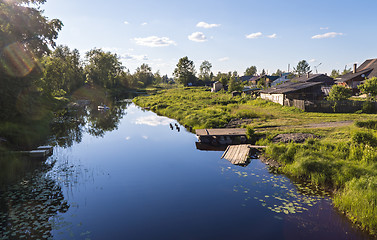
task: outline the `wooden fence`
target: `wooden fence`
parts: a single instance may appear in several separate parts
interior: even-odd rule
[[[366,111],[370,113],[374,113],[377,112],[377,102],[355,101],[347,100],[343,101],[339,101],[335,103],[324,100],[312,101],[292,99],[285,99],[284,106],[293,106],[297,108],[301,109],[307,112],[314,112],[335,113],[333,112],[340,113],[354,113],[358,111]],[[335,112],[334,109],[334,103],[335,105]]]

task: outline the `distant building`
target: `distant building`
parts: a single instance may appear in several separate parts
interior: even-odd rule
[[[358,87],[358,85],[362,84],[367,78],[377,77],[377,57],[376,59],[372,59],[366,60],[363,64],[358,67],[357,68],[357,64],[354,64],[352,72],[343,75],[335,79],[337,84],[340,85],[351,88],[355,94],[359,92]]]
[[[287,77],[292,73],[283,73],[280,77],[271,83],[271,86],[275,86],[279,84],[281,84],[285,82],[291,80]]]
[[[223,84],[221,82],[217,81],[218,82],[213,83],[213,88],[211,88],[211,92],[217,92],[223,89]]]
[[[314,74],[312,75],[308,74],[301,77],[297,77],[291,80],[285,82],[279,85],[260,91],[260,98],[268,100],[284,105],[286,99],[293,100],[293,99],[300,100],[322,100],[328,93],[328,89],[334,84],[334,80],[330,77],[323,74]]]

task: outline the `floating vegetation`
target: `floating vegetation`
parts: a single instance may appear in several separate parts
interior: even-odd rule
[[[60,213],[68,212],[69,206],[64,199],[61,188],[56,182],[49,178],[46,178],[43,173],[35,171],[37,173],[32,176],[27,177],[15,185],[11,186],[1,194],[0,228],[0,239],[52,239],[51,231],[53,228],[50,219]]]
[[[241,180],[242,184],[238,184],[233,187],[233,192],[239,193],[244,195],[244,201],[241,205],[245,207],[247,202],[251,199],[259,202],[262,206],[275,213],[282,214],[294,214],[301,213],[308,210],[313,207],[321,201],[330,201],[328,192],[305,183],[293,183],[287,178],[283,176],[270,173],[262,173],[266,169],[250,168],[246,171],[240,172],[237,167],[232,168],[228,167],[226,168],[222,168],[222,173],[231,173],[236,174],[239,179]],[[264,191],[259,191],[262,189],[272,189],[272,193],[268,194]]]
[[[73,227],[71,223],[64,221],[62,214],[67,212],[75,204],[70,204],[65,200],[61,185],[72,189],[72,184],[77,183],[82,173],[80,164],[79,166],[71,165],[67,159],[64,159],[57,164],[56,157],[51,157],[38,169],[30,173],[14,184],[9,186],[2,192],[0,190],[0,239],[53,239],[53,234],[71,234],[74,238],[71,228]],[[80,238],[89,239],[90,231],[82,231]]]

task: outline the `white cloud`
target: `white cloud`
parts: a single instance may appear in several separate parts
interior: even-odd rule
[[[131,138],[132,137],[128,136],[125,138],[127,141],[131,139]]]
[[[169,125],[170,122],[171,124],[171,119],[164,117],[160,117],[155,115],[151,115],[153,116],[141,117],[135,120],[135,124],[142,125],[146,125],[156,127],[154,126],[165,125]]]
[[[167,37],[163,37],[151,36],[150,37],[140,38],[134,38],[135,41],[137,45],[145,46],[150,47],[166,47],[172,45],[176,45],[176,43],[172,40]]]
[[[271,35],[266,36],[269,38],[273,39],[277,38],[277,34],[275,33]]]
[[[199,22],[196,26],[198,27],[205,28],[207,29],[221,26],[221,24],[211,24],[204,22]]]
[[[224,57],[217,60],[221,62],[222,62],[230,60],[229,59],[229,57]]]
[[[145,26],[149,23],[145,22],[140,25]]]
[[[318,60],[314,59],[310,59],[309,62],[310,63],[316,62]]]
[[[256,32],[258,33],[252,33],[248,35],[246,35],[246,38],[251,39],[255,39],[261,37],[262,37],[263,34],[260,32]]]
[[[328,27],[320,27],[320,30],[328,30],[330,28]]]
[[[147,136],[142,136],[143,139],[148,140],[149,137]]]
[[[329,32],[330,33],[321,34],[313,36],[312,39],[316,39],[331,38],[335,38],[335,37],[344,35],[343,33]]]
[[[137,55],[127,54],[123,54],[122,56],[121,54],[121,59],[124,60],[131,60],[146,61],[150,59],[145,55]]]
[[[124,21],[124,24],[128,25],[130,23],[128,21]]]
[[[207,41],[207,37],[201,32],[195,32],[190,35],[188,37],[189,40],[197,42],[203,42]]]

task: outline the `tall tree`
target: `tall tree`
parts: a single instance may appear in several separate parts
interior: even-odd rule
[[[190,83],[194,84],[197,80],[195,74],[195,67],[193,61],[189,60],[187,56],[182,58],[181,58],[176,66],[177,66],[174,71],[173,75],[177,78],[178,82],[186,86]]]
[[[303,61],[298,62],[296,69],[295,67],[294,69],[296,73],[300,75],[308,73],[310,71],[310,67],[308,62],[305,60],[301,60]]]
[[[38,59],[44,55],[49,53],[49,47],[55,47],[55,41],[63,25],[61,21],[57,19],[50,20],[43,15],[43,11],[39,8],[46,0],[13,0],[11,1],[0,1],[0,110],[0,120],[12,119],[17,115],[21,114],[25,116],[25,111],[16,107],[20,95],[25,96],[25,92],[36,91],[36,89],[32,90],[36,80],[40,78],[41,74],[39,67]],[[35,95],[29,94],[32,101],[36,101]]]
[[[45,94],[53,96],[61,96],[70,93],[78,88],[84,84],[85,80],[82,63],[81,64],[80,55],[77,49],[75,49],[72,51],[66,46],[58,46],[53,53],[49,56],[44,57],[42,64],[44,69],[43,74],[41,81],[41,85],[43,89]]]
[[[256,66],[250,66],[252,67],[248,67],[245,71],[244,75],[247,76],[253,76],[257,73],[257,69]]]
[[[118,86],[120,77],[124,67],[122,65],[117,54],[113,54],[110,52],[105,52],[101,49],[93,49],[86,53],[87,64],[88,63],[85,67],[86,76],[89,83],[96,84],[106,88],[113,88]]]
[[[209,61],[205,60],[205,62],[204,60],[200,66],[200,69],[199,78],[205,82],[206,82],[210,81],[210,77],[212,65]]]
[[[140,67],[137,68],[135,73],[134,76],[135,77],[137,81],[142,82],[144,86],[147,86],[153,83],[154,79],[155,79],[153,74],[152,72],[152,68],[147,64],[143,63]]]

